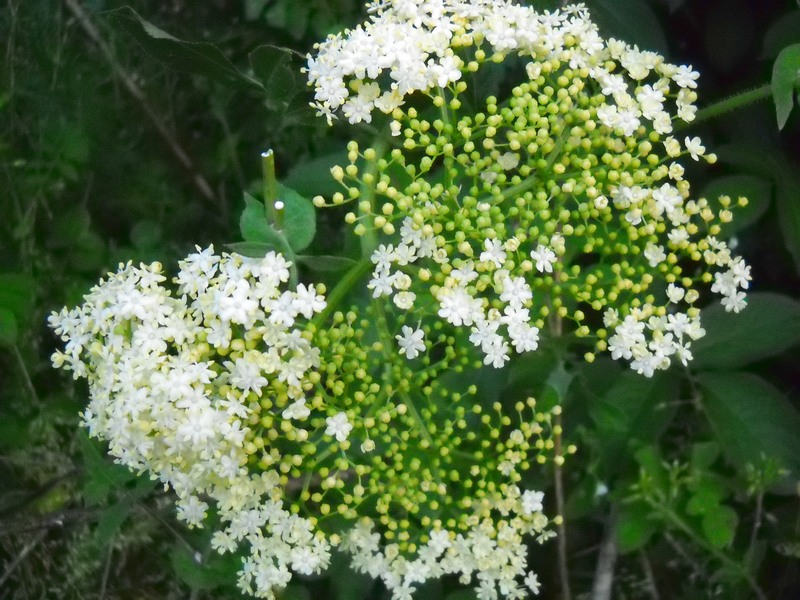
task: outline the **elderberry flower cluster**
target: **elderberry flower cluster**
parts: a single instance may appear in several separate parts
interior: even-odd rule
[[[245,539],[250,548],[239,581],[243,589],[267,591],[287,585],[293,571],[309,574],[322,570],[329,562],[330,544],[306,519],[288,511],[281,496],[280,469],[251,470],[259,423],[257,406],[267,399],[277,407],[276,418],[310,425],[306,393],[320,365],[319,353],[305,332],[307,320],[327,305],[319,290],[301,284],[293,290],[281,290],[289,278],[289,264],[280,254],[270,253],[258,261],[228,254],[216,255],[211,247],[186,258],[176,279],[177,295],[165,287],[161,264],[122,266],[88,293],[82,306],[50,315],[49,324],[67,344],[53,356],[54,364],[88,380],[91,400],[82,417],[91,435],[109,442],[109,452],[123,465],[158,479],[176,492],[178,516],[192,526],[202,526],[213,502],[220,517],[213,544],[221,550],[233,550]],[[323,412],[338,413],[333,407],[313,407]]]
[[[399,309],[418,314],[432,296],[436,315],[452,326],[468,329],[470,342],[482,352],[484,364],[502,367],[514,353],[536,351],[544,334],[561,335],[565,323],[595,348],[585,355],[591,362],[595,351],[606,351],[645,376],[691,358],[691,343],[705,334],[698,315],[701,292],[719,293],[726,309],[737,312],[744,307],[751,269],[720,240],[723,224],[732,220],[731,198],[693,198],[685,173],[686,160],[715,162],[698,137],[675,137],[675,123],[693,121],[697,73],[689,67],[669,64],[660,55],[601,37],[582,4],[545,14],[506,2],[431,1],[376,4],[373,19],[362,28],[328,40],[309,67],[318,94],[323,81],[345,82],[354,91],[384,87],[398,99],[391,108],[389,130],[397,139],[394,149],[349,147],[349,165],[331,170],[346,191],[333,195],[333,205],[356,201],[358,208],[346,216],[359,236],[376,229],[391,237],[373,251],[372,296],[390,298]],[[466,110],[469,73],[512,56],[524,66],[522,79],[504,100],[490,95]],[[361,47],[393,59],[372,69],[338,57]],[[407,41],[417,52],[395,53],[385,33],[400,24],[407,29]],[[424,82],[410,86],[399,83],[416,55],[416,73],[427,73]],[[437,82],[438,62],[449,56],[459,72]],[[431,99],[431,106],[402,107],[413,90]],[[426,341],[402,339],[401,352],[421,352]],[[317,96],[326,110],[347,110],[329,98]]]
[[[212,528],[211,546],[217,551],[242,554],[239,588],[258,597],[271,598],[290,582],[293,573],[308,575],[324,571],[336,546],[352,556],[354,568],[382,579],[394,598],[408,598],[419,583],[453,573],[488,597],[521,597],[538,586],[536,575],[528,570],[523,536],[534,535],[542,542],[551,535],[542,505],[543,493],[521,487],[522,475],[534,463],[544,463],[553,447],[550,412],[536,412],[534,399],[514,404],[511,419],[499,401],[486,411],[475,399],[478,387],[460,374],[458,384],[449,376],[474,366],[461,339],[445,334],[439,324],[418,329],[430,342],[421,349],[414,331],[377,301],[365,309],[367,318],[360,318],[355,309],[326,316],[323,286],[289,285],[291,264],[274,251],[258,260],[206,249],[186,257],[170,287],[160,265],[123,265],[91,290],[80,307],[51,314],[50,324],[66,345],[52,356],[54,364],[88,381],[91,400],[82,417],[91,435],[109,443],[109,450],[119,463],[158,479],[177,494],[177,515],[191,526]],[[400,359],[392,347],[406,334],[408,359]],[[366,343],[367,331],[378,338]]]

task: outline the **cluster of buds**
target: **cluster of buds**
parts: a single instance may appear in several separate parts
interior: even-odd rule
[[[698,306],[703,292],[719,293],[727,310],[741,311],[750,279],[749,267],[718,238],[723,223],[731,220],[730,199],[694,199],[685,176],[685,160],[715,162],[697,137],[674,137],[675,122],[693,120],[696,73],[688,67],[668,64],[661,57],[614,40],[603,40],[581,6],[542,16],[527,8],[500,3],[491,8],[479,2],[466,19],[464,3],[422,2],[416,8],[427,16],[410,22],[426,32],[435,12],[441,29],[452,32],[452,52],[470,53],[459,65],[463,72],[448,84],[424,89],[432,101],[431,109],[392,107],[390,128],[397,146],[387,154],[350,142],[349,165],[332,169],[346,191],[333,196],[332,203],[356,202],[359,208],[346,216],[358,235],[375,229],[400,238],[373,251],[374,273],[369,285],[376,297],[390,297],[399,309],[418,313],[417,296],[433,295],[437,314],[453,326],[469,328],[471,342],[482,351],[485,363],[501,368],[514,353],[536,351],[543,328],[559,336],[565,322],[573,322],[575,335],[593,346],[585,355],[590,362],[598,351],[609,350],[613,358],[628,360],[635,371],[648,376],[677,362],[691,361],[691,344],[703,335]],[[526,75],[503,102],[489,95],[479,108],[466,109],[467,74],[512,52],[522,58]],[[507,38],[500,39],[486,28],[488,23],[506,22]],[[364,35],[330,41],[331,48],[346,48]],[[380,18],[401,18],[392,6]],[[357,79],[356,87],[380,83],[363,79]],[[379,31],[376,21],[363,32]],[[422,348],[425,340],[415,339],[415,348]],[[391,92],[399,90],[392,75]],[[437,13],[432,7],[450,7]]]

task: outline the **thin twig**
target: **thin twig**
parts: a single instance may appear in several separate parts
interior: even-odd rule
[[[2,589],[4,584],[32,550],[42,541],[47,534],[47,530],[43,531],[40,531],[22,550],[11,562],[5,572],[0,579],[0,589]]]
[[[613,587],[615,568],[618,553],[618,549],[616,539],[616,509],[613,508],[607,520],[603,539],[598,556],[592,588],[591,600],[611,600]]]
[[[569,573],[567,563],[567,551],[566,528],[564,517],[564,499],[562,469],[561,460],[563,460],[561,426],[561,414],[557,413],[555,417],[554,427],[558,433],[554,433],[554,452],[555,456],[554,471],[554,477],[556,504],[556,509],[560,519],[557,525],[557,532],[558,566],[561,588],[562,600],[571,600],[571,593],[569,581]]]
[[[22,374],[24,383],[34,405],[38,406],[41,404],[39,398],[32,381],[26,365],[17,345],[15,343],[12,348]]]
[[[756,498],[756,509],[754,521],[750,539],[749,547],[751,551],[755,548],[758,533],[761,526],[763,515],[763,491],[760,490]]]
[[[640,557],[645,577],[646,588],[652,600],[660,600],[660,596],[657,587],[655,579],[649,559],[645,551],[643,549],[640,553]]]
[[[107,588],[111,565],[112,561],[113,551],[113,538],[108,545],[108,550],[105,564],[101,584],[101,588],[99,594],[99,600],[104,600]]]
[[[218,205],[218,200],[213,190],[202,174],[198,171],[189,155],[178,142],[163,120],[149,104],[143,91],[117,61],[111,48],[99,32],[77,0],[64,0],[67,6],[81,27],[96,44],[116,75],[130,95],[138,102],[141,108],[182,167],[190,174],[193,185],[205,199]]]

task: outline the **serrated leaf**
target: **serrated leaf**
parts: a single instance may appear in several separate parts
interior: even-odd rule
[[[213,554],[204,559],[199,553],[194,553],[181,543],[176,543],[169,554],[173,568],[182,581],[195,589],[209,589],[235,581],[237,572],[241,565],[240,559],[232,554],[221,555]]]
[[[800,84],[800,44],[795,44],[782,50],[775,61],[773,68],[771,84],[773,97],[776,109],[778,128],[782,130],[788,120],[795,101],[795,94]]]
[[[116,25],[131,35],[153,57],[174,69],[208,77],[219,81],[243,86],[263,92],[262,86],[257,82],[243,73],[215,45],[205,42],[190,42],[178,39],[142,18],[131,7],[123,7],[106,13]]]
[[[302,264],[313,271],[322,272],[337,272],[347,270],[356,265],[357,261],[346,257],[334,256],[318,256],[298,255],[294,258]]]
[[[715,510],[705,513],[702,520],[702,528],[705,539],[715,548],[720,549],[727,547],[732,543],[738,523],[738,515],[731,507],[724,506],[718,506]]]
[[[642,49],[653,50],[663,54],[667,54],[668,46],[663,29],[656,14],[645,0],[591,0],[587,2],[592,17],[606,36],[612,36],[638,46]]]
[[[291,255],[289,243],[282,233],[273,228],[267,217],[264,205],[249,194],[244,193],[245,207],[240,218],[240,231],[245,242],[260,244],[272,249]]]
[[[607,392],[590,406],[589,414],[597,429],[595,441],[606,476],[623,471],[630,460],[631,444],[637,440],[641,442],[650,443],[654,442],[669,423],[674,413],[674,408],[668,403],[674,396],[678,383],[677,377],[671,373],[660,372],[650,379],[627,370]]]
[[[647,505],[638,502],[626,506],[621,510],[617,518],[615,531],[618,548],[623,555],[639,549],[648,542],[657,529],[657,522],[651,518],[652,511]]]
[[[302,196],[292,189],[278,182],[279,197],[284,203],[283,223],[280,231],[285,237],[294,252],[300,252],[310,245],[316,235],[316,212],[312,202]]]
[[[97,448],[95,444],[82,430],[78,435],[78,440],[83,460],[83,465],[85,472],[85,479],[83,487],[83,496],[86,503],[90,506],[102,504],[115,489],[136,477],[133,473],[123,466],[106,461]]]
[[[97,547],[102,548],[111,542],[125,521],[131,513],[132,505],[125,503],[117,503],[101,511],[99,519],[92,535],[93,540]]]
[[[740,372],[715,372],[698,374],[697,380],[703,391],[702,405],[720,446],[730,463],[743,471],[747,464],[760,464],[765,457],[774,460],[789,473],[775,490],[791,494],[796,491],[795,485],[800,477],[800,414],[780,391],[756,375]]]
[[[726,239],[757,221],[767,210],[772,198],[772,185],[770,181],[762,177],[751,175],[731,175],[717,178],[710,182],[702,191],[700,196],[714,202],[721,196],[726,195],[732,199],[732,211],[735,217],[730,223],[721,223],[721,233],[719,237]],[[737,206],[736,201],[741,196],[748,198],[748,204],[744,207]]]
[[[767,292],[759,292],[748,295],[747,306],[741,313],[728,313],[718,301],[701,311],[701,320],[707,335],[693,343],[691,348],[694,358],[691,364],[693,369],[734,369],[779,354],[800,343],[800,302],[783,295]]]

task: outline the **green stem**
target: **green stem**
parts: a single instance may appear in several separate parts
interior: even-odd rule
[[[650,500],[650,504],[666,518],[673,526],[681,531],[695,543],[739,575],[743,579],[745,580],[756,595],[759,600],[766,600],[766,598],[756,582],[743,566],[734,560],[717,548],[711,545],[694,531],[691,526],[687,523],[676,513],[670,508],[659,502],[654,502]]]
[[[698,111],[694,120],[691,123],[678,125],[675,130],[681,130],[705,121],[709,120],[768,98],[772,95],[772,89],[771,84],[767,83],[759,87],[739,93],[714,103]]]
[[[281,230],[283,224],[284,204],[279,198],[275,168],[274,150],[270,149],[261,154],[262,159],[263,181],[263,190],[266,213],[268,219],[275,229]]]
[[[361,237],[362,258],[369,258],[377,246],[377,234],[376,229],[372,226],[367,226],[365,233]],[[360,201],[367,200],[370,204],[369,212],[361,210],[359,205],[359,219],[363,218],[366,222],[370,218],[370,214],[374,214],[374,208],[375,190],[372,185],[361,184]],[[368,174],[375,178],[378,170],[377,163],[383,155],[386,149],[386,142],[380,137],[376,142],[373,148],[375,151],[376,156],[375,160],[369,163],[365,175]]]
[[[326,300],[327,304],[325,309],[314,317],[311,323],[318,327],[325,322],[350,291],[355,283],[371,270],[373,265],[371,261],[368,257],[364,257],[345,274],[328,295]]]

